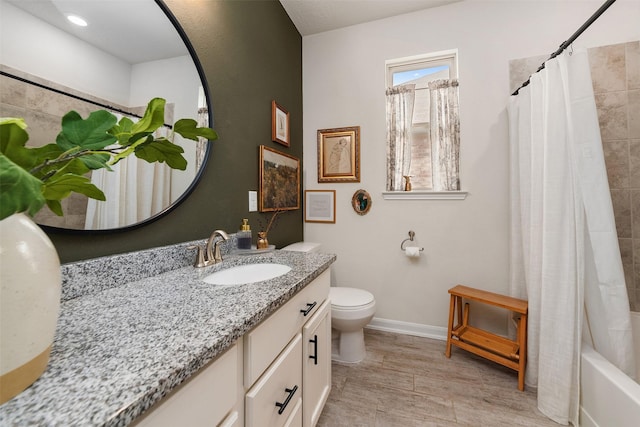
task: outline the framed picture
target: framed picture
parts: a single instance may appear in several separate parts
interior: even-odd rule
[[[300,163],[299,159],[271,148],[260,145],[260,152],[259,211],[264,212],[283,210],[294,210],[300,208]]]
[[[272,99],[272,141],[277,142],[288,147],[290,146],[289,127],[289,115],[288,111],[278,104]]]
[[[356,191],[352,197],[352,206],[355,212],[359,215],[365,215],[370,209],[372,204],[372,200],[370,194],[365,190],[361,189]]]
[[[336,190],[306,190],[305,193],[304,214],[305,222],[326,223],[335,223],[336,211],[336,206],[335,202],[336,194]]]
[[[318,140],[318,182],[360,182],[360,126],[350,127],[318,130],[317,136]]]

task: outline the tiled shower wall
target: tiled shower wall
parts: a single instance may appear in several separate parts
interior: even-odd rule
[[[640,312],[640,41],[592,48],[588,52],[602,140],[621,254],[631,310]],[[510,61],[510,76],[512,93],[548,56],[541,56]]]
[[[19,117],[24,118],[28,126],[29,137],[28,146],[36,147],[55,142],[56,136],[60,131],[62,116],[72,110],[77,111],[82,117],[86,117],[92,111],[99,109],[99,107],[35,86],[4,76],[0,76],[0,117]],[[59,217],[47,208],[42,209],[35,217],[37,223],[63,228],[84,229],[87,205],[87,197],[75,193],[62,201],[62,208],[66,215]],[[67,87],[60,86],[53,82],[30,75],[6,66],[1,66],[2,71],[36,82],[40,84],[90,99],[100,103],[114,105],[107,101],[90,96]]]
[[[640,311],[640,42],[633,42],[590,49],[589,54],[594,90],[599,119],[604,152],[616,223],[630,304],[633,311]]]
[[[87,117],[91,112],[101,108],[92,104],[5,76],[0,75],[0,117],[23,117],[28,124],[29,140],[27,144],[30,147],[37,147],[55,142],[56,137],[60,131],[62,117],[71,110],[77,111],[82,117]],[[58,216],[47,208],[42,209],[34,217],[37,223],[67,229],[84,229],[87,206],[87,197],[73,192],[69,197],[62,200],[62,209],[65,216]],[[138,107],[130,107],[117,104],[27,73],[0,64],[0,70],[15,76],[105,105],[109,105],[118,109],[128,111],[140,115],[144,113],[146,106]],[[165,114],[167,123],[173,121],[173,104],[167,104]]]

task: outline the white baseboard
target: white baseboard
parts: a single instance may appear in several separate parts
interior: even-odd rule
[[[421,324],[378,318],[374,317],[366,327],[367,329],[371,329],[408,335],[417,336],[446,341],[447,332],[447,328]]]

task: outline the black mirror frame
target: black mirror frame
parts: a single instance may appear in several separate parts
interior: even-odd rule
[[[96,230],[76,229],[70,229],[38,224],[46,233],[57,234],[90,235],[99,235],[112,234],[129,231],[140,228],[158,220],[179,206],[193,191],[201,179],[207,164],[211,151],[211,141],[208,142],[201,165],[192,182],[182,195],[174,202],[169,206],[160,212],[146,219],[134,224],[116,228]],[[212,107],[208,83],[203,68],[195,51],[183,28],[163,0],[154,0],[170,21],[180,36],[186,47],[193,61],[201,81],[203,88],[208,110],[209,125],[213,127],[213,120]]]

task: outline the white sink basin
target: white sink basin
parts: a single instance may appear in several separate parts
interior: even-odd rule
[[[265,263],[261,264],[248,264],[221,270],[211,274],[203,279],[207,283],[217,285],[237,285],[263,281],[275,278],[288,273],[292,268],[283,264]]]

